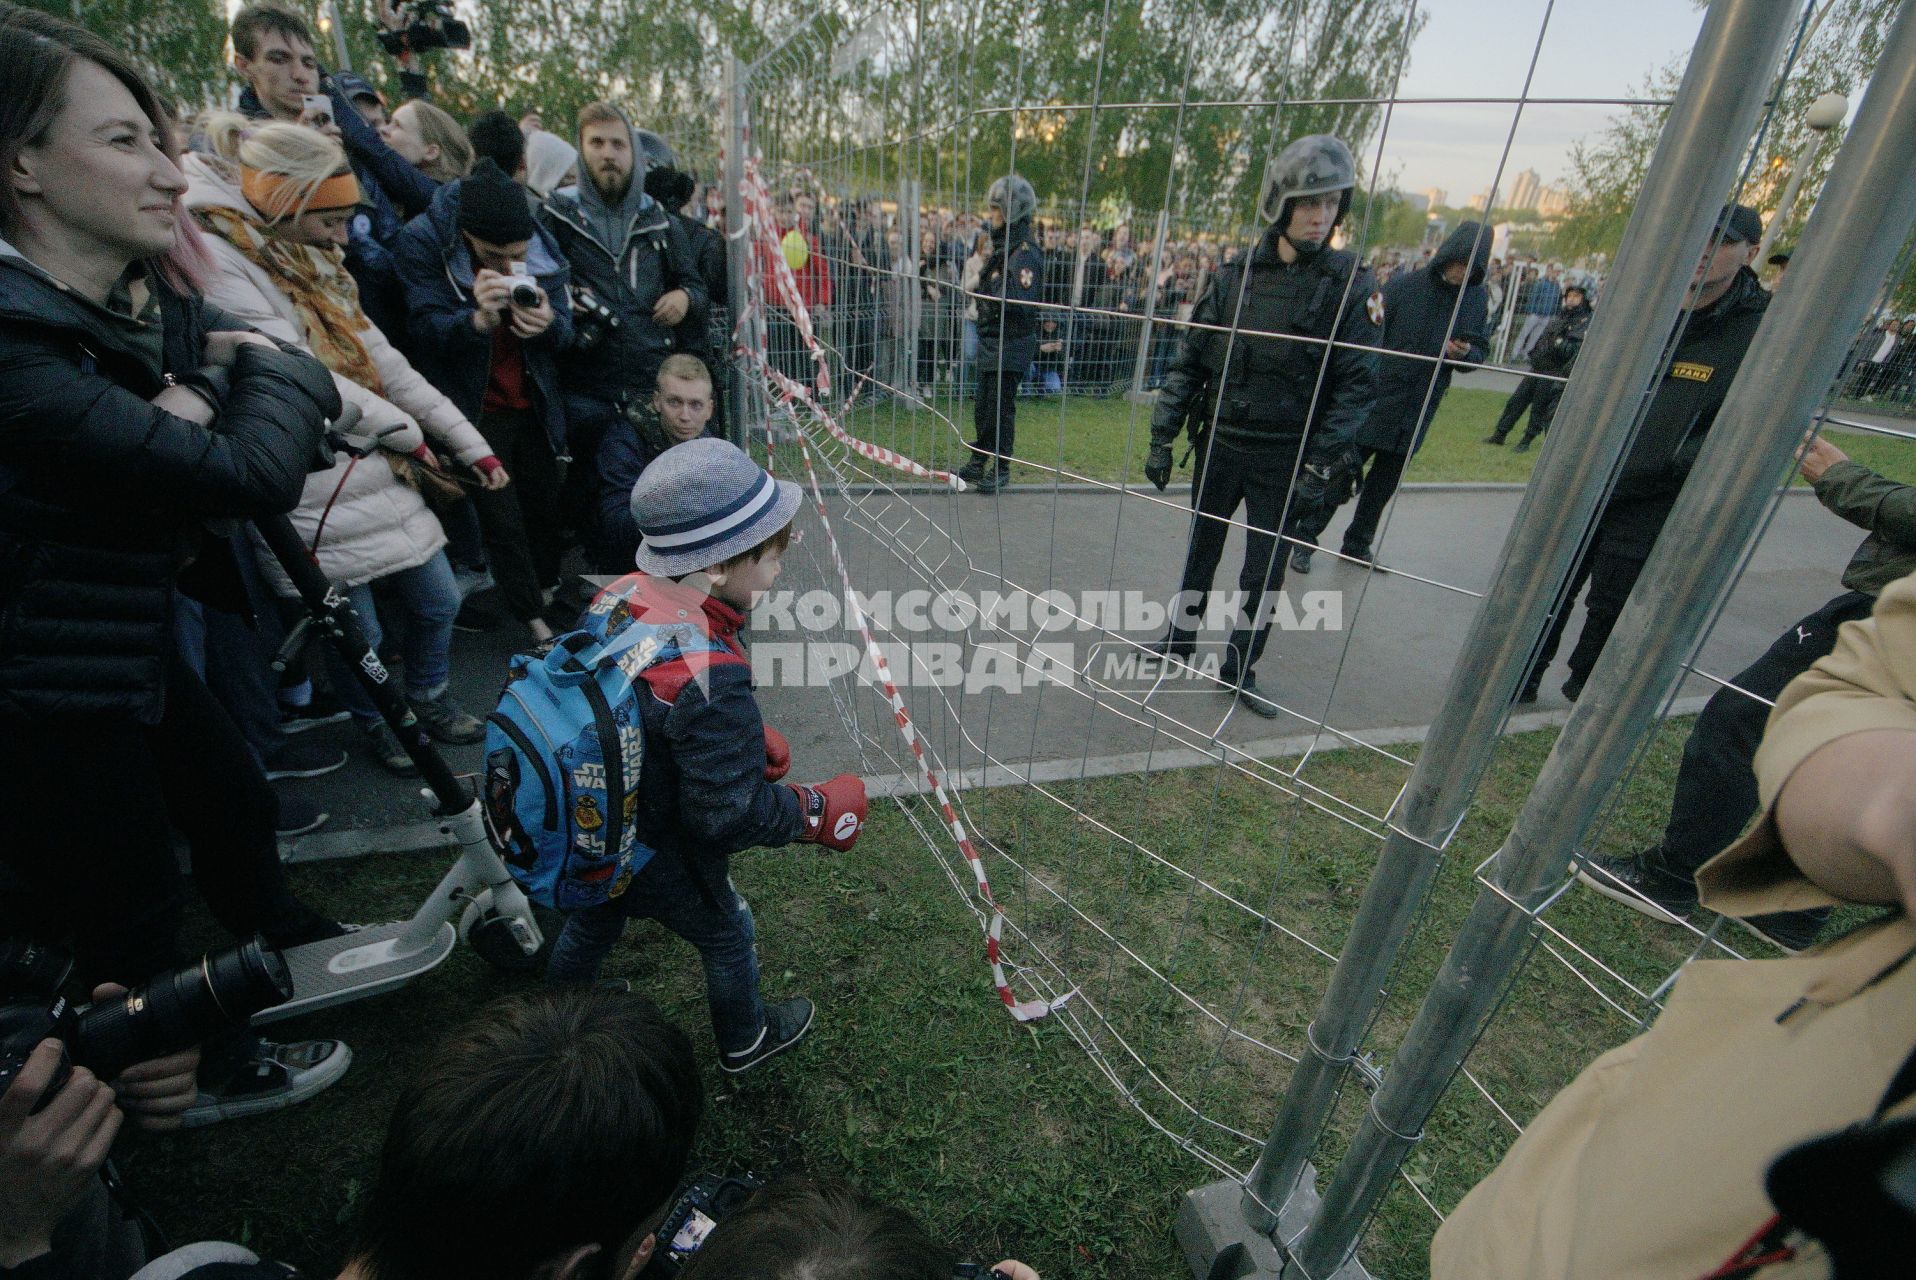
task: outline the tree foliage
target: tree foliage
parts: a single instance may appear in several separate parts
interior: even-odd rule
[[[175,104],[193,110],[226,100],[231,75],[220,63],[227,26],[224,8],[217,0],[171,0],[157,5],[148,0],[22,0],[24,5],[83,23],[132,57],[162,95]]]
[[[1811,102],[1826,91],[1838,91],[1857,102],[1875,66],[1901,0],[1833,0],[1827,16],[1790,68],[1774,113],[1770,114],[1750,179],[1738,197],[1769,217],[1776,209],[1793,163],[1811,134],[1804,120]],[[1641,187],[1667,112],[1662,106],[1635,106],[1616,114],[1602,133],[1573,146],[1571,157],[1572,210],[1558,228],[1555,248],[1566,256],[1615,252]],[[1789,248],[1800,235],[1840,146],[1845,127],[1838,126],[1815,148],[1806,166],[1802,190],[1775,242],[1779,248]],[[1682,77],[1681,59],[1650,74],[1633,96],[1664,101],[1673,97]]]

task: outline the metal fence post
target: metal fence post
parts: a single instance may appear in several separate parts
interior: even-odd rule
[[[1155,317],[1159,294],[1159,284],[1168,224],[1167,210],[1159,209],[1142,325],[1127,400],[1140,403],[1149,397],[1145,386],[1153,352],[1155,332]]]
[[[1556,599],[1660,372],[1662,327],[1645,317],[1674,317],[1771,85],[1795,0],[1721,0],[1709,10],[1623,240],[1612,279],[1560,405],[1559,420],[1576,429],[1552,432],[1503,549],[1501,563],[1478,612],[1412,776],[1391,815],[1391,830],[1359,907],[1262,1154],[1243,1187],[1221,1182],[1188,1195],[1177,1228],[1195,1273],[1203,1275],[1212,1255],[1235,1244],[1276,1265],[1271,1232],[1291,1239],[1316,1210],[1308,1162],[1435,874],[1441,851],[1463,817]]]
[[[743,199],[746,152],[747,73],[736,56],[727,56],[724,79],[727,123],[722,177],[729,309],[733,328],[730,340],[734,345],[761,345],[763,315],[751,305],[748,270],[754,247],[748,236]],[[752,426],[766,427],[767,417],[759,391],[760,381],[736,355],[728,352],[732,412],[727,416],[732,441],[742,447],[749,443]]]
[[[1294,1256],[1303,1276],[1327,1276],[1344,1261],[1411,1145],[1420,1131],[1499,1000],[1526,947],[1533,910],[1564,880],[1578,845],[1654,720],[1752,538],[1801,434],[1831,387],[1857,331],[1916,222],[1916,7],[1904,6],[1887,41],[1857,119],[1824,187],[1785,286],[1769,310],[1615,632],[1491,869],[1489,878],[1423,1002]],[[1737,62],[1738,71],[1772,64]],[[1747,75],[1761,89],[1767,76]]]

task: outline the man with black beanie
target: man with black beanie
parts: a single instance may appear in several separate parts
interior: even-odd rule
[[[542,643],[553,633],[541,614],[559,575],[559,463],[567,454],[567,425],[553,357],[572,342],[573,326],[567,288],[570,268],[553,239],[535,220],[521,188],[490,158],[482,158],[468,177],[442,186],[426,212],[410,222],[396,242],[395,255],[406,294],[417,367],[477,425],[514,480],[506,489],[474,493],[492,571],[509,611]]]

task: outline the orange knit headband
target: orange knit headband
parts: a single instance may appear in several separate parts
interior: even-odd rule
[[[276,221],[289,215],[299,207],[298,191],[294,180],[286,175],[241,166],[241,188],[248,202],[266,218]],[[348,171],[328,178],[313,188],[303,211],[308,213],[356,206],[361,202],[360,189],[353,173]]]

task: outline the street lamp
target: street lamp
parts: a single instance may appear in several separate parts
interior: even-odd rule
[[[1848,100],[1842,93],[1832,91],[1822,94],[1812,102],[1805,116],[1805,123],[1810,132],[1794,161],[1790,176],[1775,211],[1764,232],[1758,249],[1756,261],[1761,262],[1767,258],[1772,244],[1784,225],[1799,191],[1809,162],[1826,133],[1845,119],[1849,108]]]

